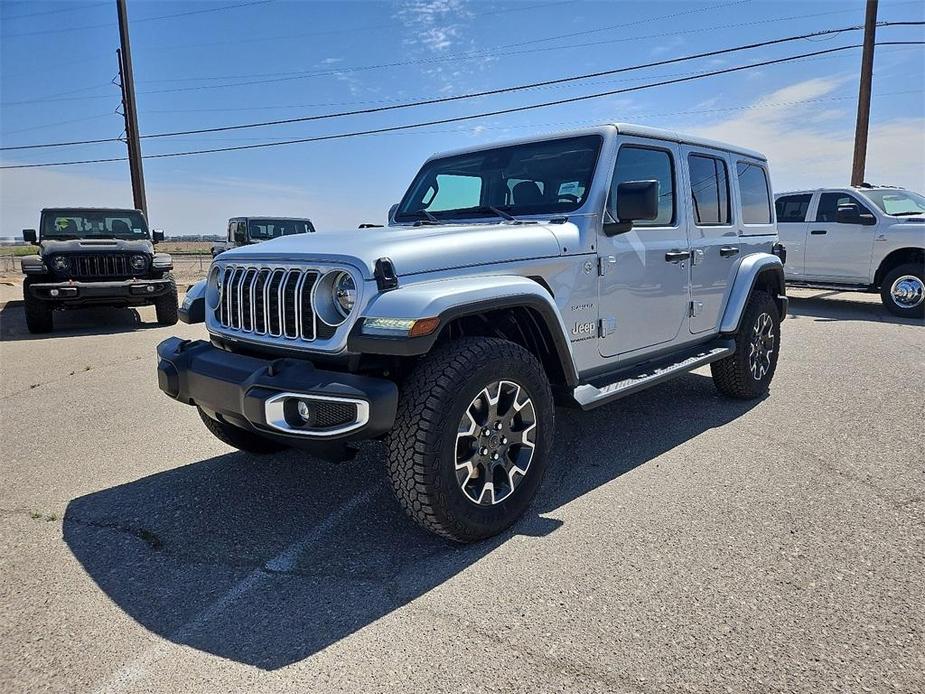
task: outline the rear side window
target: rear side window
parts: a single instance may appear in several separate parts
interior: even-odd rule
[[[777,199],[776,206],[777,219],[778,223],[797,223],[806,221],[806,216],[812,196],[811,194],[800,194],[796,195],[784,196]]]
[[[690,172],[691,192],[696,222],[699,226],[728,225],[731,221],[727,167],[723,160],[705,155],[691,154],[688,159]]]
[[[742,206],[742,224],[770,224],[772,219],[770,190],[764,168],[754,163],[746,161],[739,161],[736,166],[736,170]]]
[[[634,226],[671,226],[675,219],[674,175],[671,155],[668,151],[632,146],[623,146],[619,151],[612,183],[610,198],[611,212],[616,218],[615,203],[617,187],[623,182],[656,180],[659,185],[659,193],[658,216],[653,220],[641,220],[634,222]]]
[[[854,204],[858,205],[862,214],[871,214],[869,210],[854,197],[844,193],[822,193],[820,198],[815,222],[836,222],[837,208],[840,206]]]

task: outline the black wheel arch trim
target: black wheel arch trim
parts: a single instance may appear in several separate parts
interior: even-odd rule
[[[363,318],[359,319],[351,330],[347,345],[348,351],[356,353],[401,356],[418,356],[428,353],[433,347],[443,330],[454,320],[487,312],[515,308],[525,308],[533,310],[540,316],[552,339],[554,349],[562,368],[567,386],[578,385],[579,379],[572,357],[567,337],[560,328],[558,316],[549,302],[534,294],[520,294],[489,299],[452,307],[439,314],[440,321],[438,329],[430,335],[417,337],[396,337],[365,335],[361,333]]]

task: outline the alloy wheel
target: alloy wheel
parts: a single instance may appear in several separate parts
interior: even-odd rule
[[[513,381],[502,380],[488,385],[473,399],[460,420],[456,440],[456,475],[460,489],[471,502],[485,506],[501,503],[510,496],[527,474],[535,451],[537,418],[532,400],[523,388]]]
[[[771,359],[774,349],[774,322],[770,315],[766,312],[759,315],[754,325],[749,346],[748,364],[752,377],[759,382],[768,372],[771,367]]]

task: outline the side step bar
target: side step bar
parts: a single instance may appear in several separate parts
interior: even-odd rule
[[[786,284],[791,287],[798,288],[826,290],[844,292],[866,292],[871,290],[870,285],[862,285],[847,284],[845,285],[807,282],[796,280],[787,280]]]
[[[616,400],[728,356],[735,352],[734,340],[726,340],[720,343],[715,342],[693,351],[688,351],[671,359],[649,362],[631,367],[614,375],[618,380],[607,384],[595,385],[590,383],[577,386],[573,392],[573,397],[582,408],[587,410]]]

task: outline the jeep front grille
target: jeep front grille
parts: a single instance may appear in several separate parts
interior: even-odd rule
[[[70,275],[77,278],[126,277],[132,276],[132,272],[128,254],[101,254],[99,255],[78,255],[70,256]]]
[[[318,320],[312,305],[312,290],[319,277],[318,270],[296,268],[292,269],[227,265],[220,277],[220,299],[214,315],[222,327],[239,332],[298,340],[313,341],[317,338],[325,339],[331,337],[336,329]]]

